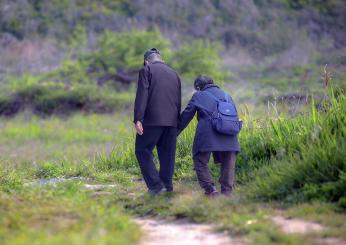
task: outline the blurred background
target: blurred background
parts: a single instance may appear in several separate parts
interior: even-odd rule
[[[327,64],[334,84],[343,87],[342,79],[346,74],[346,3],[342,0],[241,0],[202,0],[198,1],[184,0],[157,1],[139,0],[95,0],[0,0],[0,116],[12,116],[22,111],[31,111],[38,115],[65,114],[77,111],[103,113],[131,107],[133,100],[138,71],[141,67],[144,51],[152,47],[160,48],[165,61],[179,72],[184,82],[184,97],[189,98],[192,92],[192,81],[198,74],[207,74],[229,91],[241,108],[246,104],[246,110],[255,116],[268,112],[269,104],[286,104],[282,110],[293,116],[302,110],[296,106],[306,103],[312,91],[316,97],[323,89],[323,67]]]

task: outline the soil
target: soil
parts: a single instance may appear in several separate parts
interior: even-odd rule
[[[203,224],[199,224],[191,223],[185,220],[161,220],[146,218],[140,219],[136,219],[135,222],[140,225],[143,233],[142,239],[140,243],[142,245],[156,245],[160,244],[169,245],[220,245],[242,245],[246,243],[238,238],[233,238],[227,233],[216,233],[211,225]]]

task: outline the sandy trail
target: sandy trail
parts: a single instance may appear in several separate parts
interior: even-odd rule
[[[278,225],[284,233],[289,233],[287,234],[294,233],[302,233],[302,234],[310,232],[316,232],[321,231],[326,228],[324,227],[318,223],[306,221],[301,219],[295,218],[293,218],[289,219],[282,216],[276,216],[272,217],[272,222],[273,220],[274,224]]]
[[[232,238],[225,233],[218,233],[214,232],[212,226],[204,224],[198,224],[190,223],[186,221],[173,221],[150,219],[136,219],[135,222],[140,225],[143,233],[143,236],[140,243],[142,245],[212,245],[242,245],[246,243],[236,238]]]

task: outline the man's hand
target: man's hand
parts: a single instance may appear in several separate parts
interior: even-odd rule
[[[135,125],[135,128],[138,135],[143,135],[144,132],[142,122],[138,121],[137,121]]]

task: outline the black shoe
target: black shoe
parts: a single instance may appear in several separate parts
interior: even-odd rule
[[[205,191],[205,195],[211,197],[219,196],[220,195],[215,186],[212,186],[210,189]]]
[[[215,191],[209,192],[205,192],[205,195],[209,197],[215,197],[220,196],[220,194],[216,189]]]
[[[223,196],[230,197],[232,195],[232,191],[221,191],[221,193]]]
[[[153,189],[149,189],[148,192],[150,195],[154,196],[159,195],[168,191],[167,190],[166,188],[162,188],[157,190]]]

